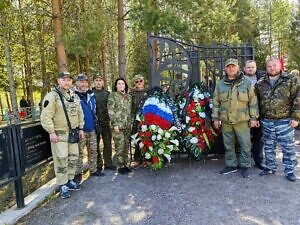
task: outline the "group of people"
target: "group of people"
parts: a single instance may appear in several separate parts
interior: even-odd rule
[[[42,126],[49,134],[57,183],[60,185],[60,198],[70,198],[70,190],[80,190],[80,184],[82,180],[84,149],[87,148],[89,172],[91,176],[104,176],[103,170],[116,170],[121,174],[126,174],[131,171],[128,156],[128,151],[130,143],[130,134],[136,132],[139,125],[134,119],[143,104],[146,90],[144,78],[141,74],[133,77],[135,88],[130,91],[126,80],[122,78],[116,79],[111,93],[105,89],[104,77],[98,74],[93,77],[93,89],[90,88],[88,77],[84,74],[79,74],[76,78],[76,83],[73,88],[73,78],[69,72],[60,72],[57,80],[58,85],[44,97],[42,104],[41,121]],[[237,59],[228,59],[225,63],[225,77],[217,83],[213,98],[213,111],[212,115],[213,125],[216,129],[221,129],[225,148],[225,167],[220,174],[236,173],[240,167],[242,176],[246,178],[250,176],[249,169],[251,165],[251,151],[256,166],[262,170],[261,176],[274,174],[276,170],[276,146],[279,142],[282,152],[286,178],[290,181],[296,181],[295,168],[297,164],[294,141],[294,128],[298,126],[300,115],[299,92],[300,84],[296,77],[280,70],[280,60],[271,57],[266,63],[266,74],[262,75],[257,72],[255,61],[251,60],[245,62],[244,72],[241,71]],[[134,166],[141,165],[142,157],[138,144],[135,148]],[[78,137],[77,142],[70,138],[73,130],[77,131]],[[238,143],[240,150],[239,161],[236,156],[236,147]],[[99,144],[102,137],[103,143],[103,157],[102,157]],[[113,138],[116,152],[112,158],[112,139]],[[265,165],[263,165],[263,148],[265,155]]]
[[[104,176],[103,170],[113,170],[117,169],[118,173],[123,174],[130,172],[128,153],[130,135],[133,116],[141,105],[145,91],[144,87],[144,79],[142,75],[137,75],[134,77],[135,87],[130,93],[126,81],[122,78],[118,78],[115,82],[112,94],[106,90],[103,76],[96,74],[93,77],[93,90],[89,86],[89,82],[88,77],[84,74],[79,74],[76,78],[75,86],[73,86],[73,78],[69,72],[60,72],[57,80],[58,85],[44,97],[42,105],[41,120],[41,124],[45,130],[49,133],[56,177],[57,182],[60,186],[60,197],[64,199],[70,197],[70,190],[81,190],[80,184],[82,180],[83,168],[84,149],[87,148],[88,168],[91,176]],[[78,141],[70,141],[71,131],[74,130],[78,133]],[[113,138],[116,152],[112,159],[112,138]],[[103,142],[103,158],[100,149],[100,143],[101,137]],[[135,158],[140,161],[141,156],[136,155]]]
[[[281,71],[280,61],[276,58],[269,58],[266,62],[266,73],[262,76],[256,72],[256,65],[255,61],[251,60],[245,62],[244,72],[240,71],[239,65],[237,59],[228,59],[225,63],[225,77],[217,83],[214,93],[213,102],[213,112],[212,116],[213,124],[216,129],[222,129],[222,133],[225,150],[225,161],[226,167],[219,173],[224,174],[229,174],[235,172],[240,168],[242,176],[246,178],[250,176],[249,169],[251,166],[251,147],[256,167],[262,168],[261,176],[274,174],[277,168],[276,159],[276,153],[277,143],[279,144],[283,154],[283,159],[284,173],[288,181],[296,181],[295,170],[297,163],[294,139],[294,128],[298,127],[300,116],[300,84],[297,78],[291,74]],[[237,142],[240,148],[240,156],[238,161],[235,150]],[[263,159],[263,149],[265,157],[265,166],[262,165]],[[251,144],[251,134],[253,139]]]

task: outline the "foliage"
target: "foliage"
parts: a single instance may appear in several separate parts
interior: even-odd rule
[[[187,24],[181,19],[180,15],[176,15],[173,9],[171,4],[166,1],[165,3],[162,2],[158,3],[158,1],[141,0],[132,5],[132,9],[130,13],[130,17],[133,25],[137,27],[143,31],[148,32],[155,34],[163,34],[175,37],[182,37],[188,29]]]
[[[294,17],[294,18],[292,22],[291,29],[289,36],[293,38],[287,39],[289,40],[288,45],[288,57],[289,69],[300,69],[300,1],[296,8],[295,6],[293,13]]]
[[[293,9],[289,0],[243,0],[187,0],[183,1],[177,0],[133,0],[125,2],[126,42],[128,78],[137,73],[148,75],[146,34],[157,34],[181,40],[185,42],[199,44],[230,43],[249,43],[254,45],[256,50],[256,58],[259,68],[263,68],[265,60],[268,55],[277,55],[284,54],[288,60],[289,68],[299,68],[299,19],[299,0]],[[118,76],[117,65],[118,46],[117,37],[117,2],[110,0],[67,0],[62,2],[63,16],[63,40],[67,52],[71,73],[76,73],[76,56],[79,56],[79,63],[82,71],[85,70],[85,59],[89,59],[92,70],[103,71],[103,65],[107,66],[107,81],[112,81]],[[46,72],[52,76],[50,80],[54,83],[56,71],[56,63],[51,12],[51,1],[35,0],[17,1],[1,0],[0,5],[0,11],[6,13],[9,29],[10,46],[15,76],[18,80],[24,80],[26,76],[24,67],[25,57],[22,33],[22,26],[24,26],[25,38],[29,47],[28,52],[32,69],[33,83],[33,89],[40,89],[43,76],[41,64],[41,52],[45,53]],[[2,68],[5,63],[5,57],[0,57],[0,64]],[[40,36],[44,38],[44,49],[40,45]],[[23,84],[18,88],[26,88]],[[1,56],[5,55],[2,48]]]
[[[147,41],[147,35],[145,32],[133,31],[133,37],[131,37],[129,42],[128,45],[128,61],[133,63],[128,64],[128,70],[129,78],[131,79],[137,74],[141,74],[146,77],[146,74],[147,76],[149,70],[148,63]]]

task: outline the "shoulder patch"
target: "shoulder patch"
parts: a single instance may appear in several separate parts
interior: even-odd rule
[[[43,106],[45,108],[48,106],[49,102],[48,100],[45,100]]]

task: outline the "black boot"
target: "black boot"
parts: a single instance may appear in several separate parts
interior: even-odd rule
[[[82,174],[80,173],[81,174],[76,174],[74,177],[73,181],[78,184],[80,184],[82,180]]]

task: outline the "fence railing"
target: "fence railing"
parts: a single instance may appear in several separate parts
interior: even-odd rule
[[[18,109],[19,118],[21,122],[25,122],[29,120],[34,121],[38,120],[40,115],[40,107],[38,106],[35,106],[31,107],[22,107]],[[6,108],[7,109],[4,109],[0,116],[0,120],[2,121],[2,125],[4,122],[7,126],[8,125],[12,124],[14,120],[13,119],[14,116],[12,111],[10,109]]]

